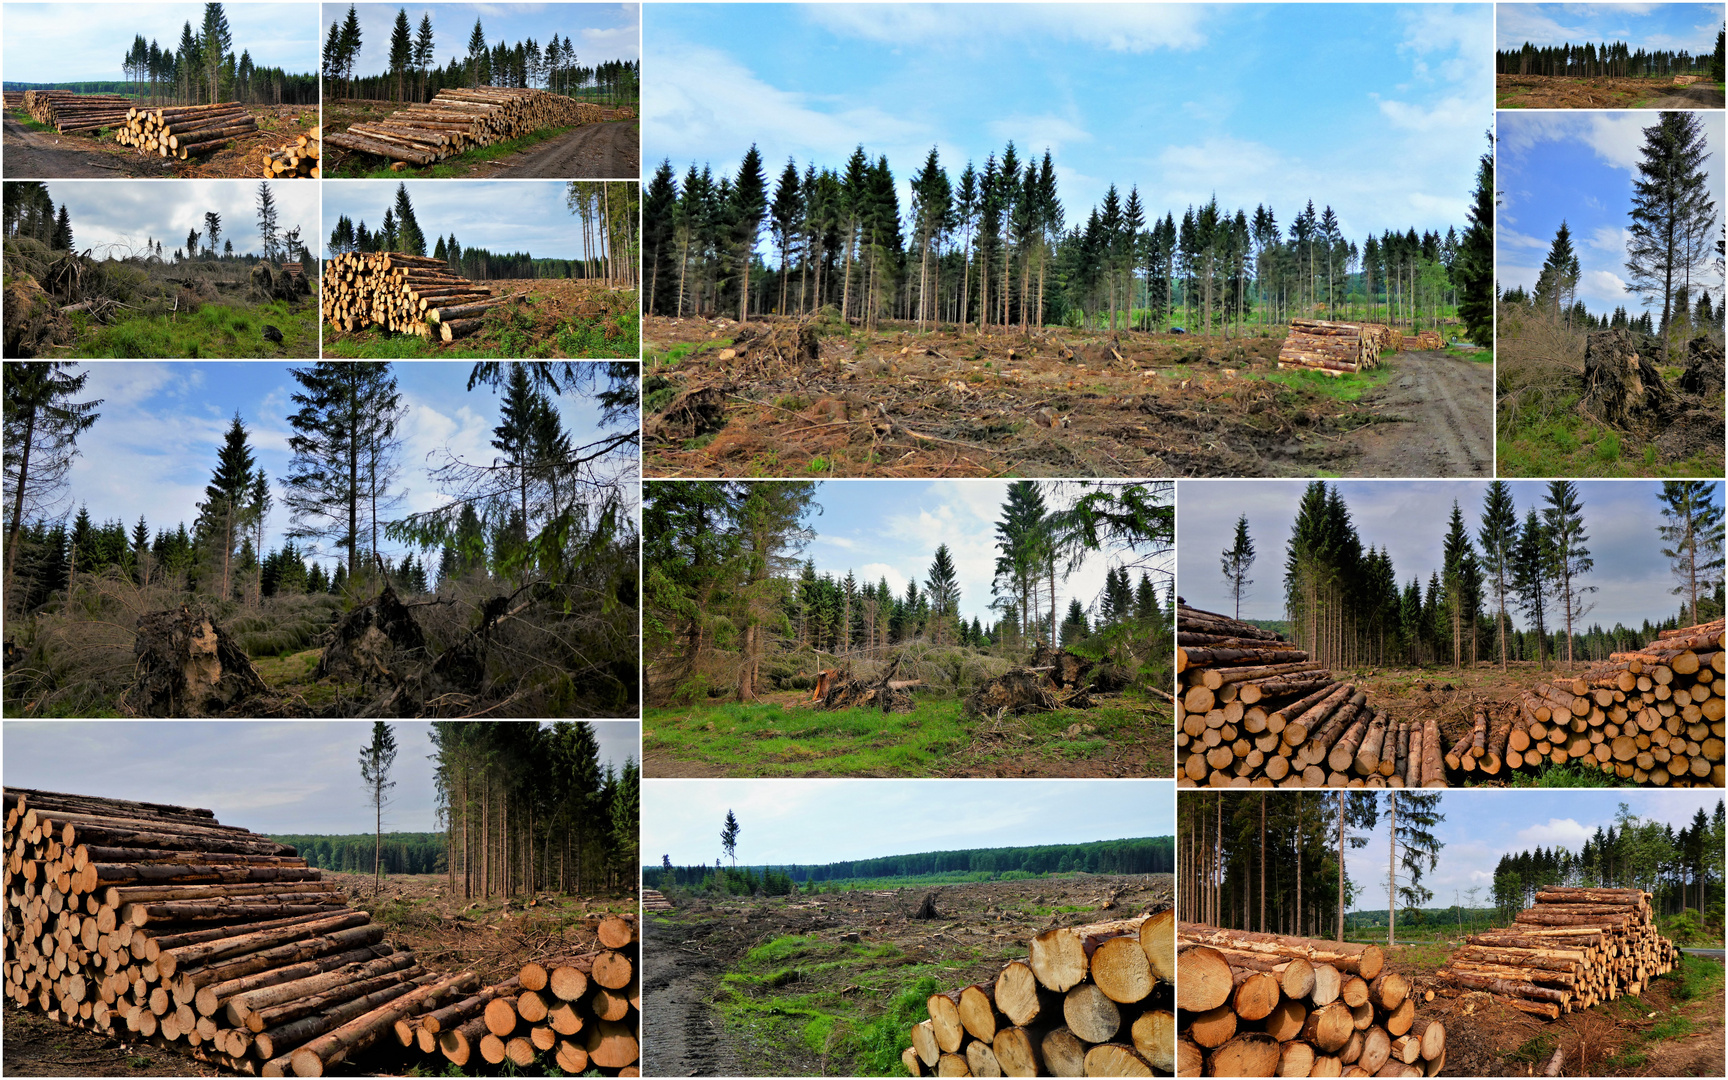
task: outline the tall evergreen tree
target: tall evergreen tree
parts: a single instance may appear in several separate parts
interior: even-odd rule
[[[90,371],[73,374],[76,363],[52,361],[7,363],[3,391],[4,417],[4,494],[10,512],[5,549],[8,595],[18,558],[20,531],[26,516],[44,516],[54,504],[78,449],[77,438],[97,422],[102,399],[80,402],[70,400],[82,393]]]
[[[1511,584],[1514,551],[1518,536],[1517,519],[1511,490],[1503,480],[1491,481],[1485,493],[1477,537],[1482,553],[1482,560],[1497,603],[1496,630],[1502,671],[1506,671],[1509,628],[1506,613],[1506,603]]]
[[[362,779],[370,802],[375,810],[374,898],[380,893],[382,873],[382,813],[388,801],[387,793],[396,783],[388,778],[398,749],[390,725],[382,721],[375,721],[372,729],[371,740],[362,750],[359,761]]]
[[[1703,255],[1687,242],[1691,234],[1715,233],[1716,209],[1709,190],[1709,175],[1705,165],[1709,153],[1701,118],[1692,111],[1664,111],[1653,126],[1643,129],[1644,141],[1633,190],[1627,251],[1628,291],[1639,294],[1645,307],[1660,305],[1659,331],[1666,360],[1668,353],[1668,332],[1679,290],[1691,273],[1693,260]]]
[[[218,454],[217,465],[205,492],[205,501],[197,504],[199,515],[196,527],[200,535],[207,538],[215,554],[221,585],[220,597],[225,600],[230,597],[232,556],[238,540],[237,534],[246,514],[248,499],[254,482],[253,467],[255,462],[240,415],[236,411]]]
[[[1551,584],[1566,621],[1566,662],[1573,663],[1574,627],[1593,605],[1584,603],[1584,596],[1597,591],[1595,586],[1583,586],[1579,580],[1593,568],[1593,561],[1585,544],[1588,540],[1576,485],[1568,480],[1550,481],[1543,509],[1544,530],[1549,540]]]
[[[378,407],[395,393],[395,381],[387,362],[321,362],[310,368],[289,369],[302,388],[291,397],[298,411],[287,419],[296,432],[288,442],[293,455],[285,485],[285,503],[292,514],[291,538],[325,538],[346,553],[347,575],[351,581],[360,569],[360,525],[362,504],[366,497],[367,444],[379,434]]]
[[[1475,344],[1487,348],[1493,345],[1495,287],[1494,282],[1494,152],[1490,133],[1488,150],[1480,158],[1468,221],[1459,249],[1455,271],[1459,292],[1458,315],[1464,321],[1469,339]]]
[[[931,608],[932,638],[937,645],[943,644],[950,633],[950,626],[958,617],[960,590],[955,566],[946,543],[938,545],[925,584]]]
[[[278,233],[278,217],[273,194],[267,181],[260,181],[256,198],[256,205],[263,258],[268,261],[277,261],[281,259],[281,249]]]
[[[1017,605],[1019,625],[1023,633],[1031,633],[1036,618],[1037,590],[1047,560],[1048,544],[1045,501],[1035,481],[1023,480],[1011,483],[996,526],[996,547],[999,553],[996,563],[993,590],[1000,600]],[[1051,628],[1054,633],[1054,613],[1052,609]]]
[[[1445,846],[1433,833],[1433,828],[1446,819],[1439,807],[1442,796],[1439,792],[1393,791],[1386,795],[1389,821],[1388,906],[1388,947],[1395,945],[1396,910],[1400,906],[1420,908],[1432,897],[1432,892],[1420,884],[1424,873],[1437,867],[1439,851]],[[1405,882],[1400,885],[1398,874],[1400,867],[1406,872]]]
[[[1724,559],[1724,511],[1720,501],[1721,483],[1703,480],[1671,480],[1663,482],[1658,498],[1664,522],[1656,528],[1665,545],[1662,549],[1677,583],[1671,592],[1684,600],[1692,625],[1701,623],[1698,603],[1700,595],[1709,595],[1723,581]]]
[[[206,2],[200,42],[205,69],[205,75],[210,89],[209,103],[220,102],[220,81],[231,43],[231,30],[222,6],[219,2]]]
[[[1254,582],[1247,576],[1256,556],[1255,550],[1248,529],[1248,521],[1245,514],[1240,516],[1236,525],[1232,546],[1221,554],[1221,569],[1234,605],[1234,617],[1240,619],[1241,602],[1246,590]]]
[[[741,278],[739,322],[748,322],[750,294],[750,273],[761,223],[766,212],[767,185],[761,154],[753,143],[741,163],[733,191],[733,210],[736,233],[734,240],[737,247],[738,267]]]
[[[1551,586],[1552,544],[1546,529],[1534,508],[1529,508],[1511,555],[1512,583],[1518,606],[1531,621],[1531,631],[1537,643],[1537,657],[1540,670],[1546,670],[1547,617],[1549,592]]]
[[[414,57],[412,31],[405,8],[399,8],[392,30],[388,55],[390,73],[395,79],[395,100],[406,101],[406,76]]]

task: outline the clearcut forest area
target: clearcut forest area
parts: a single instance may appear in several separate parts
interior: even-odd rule
[[[551,716],[632,715],[638,707],[635,365],[426,365],[326,362],[299,368],[206,364],[161,372],[40,362],[9,368],[6,386],[6,624],[4,690],[7,715],[164,717]],[[106,485],[81,467],[86,450],[135,484],[154,474],[195,500]],[[231,420],[181,416],[192,385]]]
[[[1499,473],[1506,476],[1720,476],[1723,472],[1724,406],[1723,261],[1719,208],[1710,193],[1723,165],[1708,151],[1707,130],[1722,131],[1722,116],[1669,111],[1644,129],[1637,175],[1610,245],[1612,273],[1624,273],[1642,313],[1622,305],[1594,310],[1579,295],[1583,274],[1579,248],[1586,243],[1561,220],[1531,288],[1508,286],[1498,303],[1497,431]],[[1594,260],[1603,248],[1598,229],[1584,257]],[[1522,131],[1525,117],[1508,117],[1505,130]],[[1584,206],[1573,206],[1570,213],[1590,213]]]
[[[1168,482],[1071,489],[1024,480],[1004,487],[991,520],[957,519],[970,495],[959,484],[936,484],[920,495],[840,484],[704,481],[645,485],[644,655],[647,663],[644,760],[648,776],[1170,776],[1169,609],[1172,491]],[[995,532],[993,547],[959,536]],[[917,521],[949,522],[925,537]],[[913,508],[888,504],[922,498]]]
[[[1179,798],[1176,846],[1196,859],[1179,878],[1180,932],[1184,1034],[1200,1050],[1193,1075],[1227,1075],[1210,1063],[1265,1054],[1332,1060],[1376,1071],[1391,1058],[1433,1076],[1719,1076],[1724,1058],[1722,799],[1704,791],[1677,803],[1607,801],[1583,793],[1552,794],[1540,812],[1568,825],[1568,838],[1551,841],[1525,800],[1418,792],[1355,791],[1320,794],[1193,793]],[[1373,1006],[1373,1024],[1359,1031],[1350,1021],[1352,999]]]
[[[330,176],[364,177],[618,179],[640,175],[640,62],[621,58],[584,64],[570,38],[603,27],[558,25],[543,44],[533,36],[490,44],[482,19],[512,14],[478,5],[445,5],[423,11],[416,27],[405,8],[396,8],[387,39],[365,29],[388,16],[390,4],[350,4],[346,12],[332,3],[324,49],[323,104]],[[578,6],[559,13],[567,19],[599,10]],[[446,64],[436,62],[441,42],[450,54]]]
[[[936,852],[812,866],[703,867],[644,866],[644,1019],[650,1033],[643,1067],[647,1075],[812,1075],[907,1076],[902,1057],[918,1044],[912,1029],[929,1019],[933,995],[980,983],[991,985],[1009,961],[1027,961],[1029,941],[1044,930],[1136,917],[1170,907],[1174,889],[1172,840],[1169,836],[1078,844]]]
[[[1232,486],[1233,503],[1203,533],[1234,537],[1222,553],[1187,539],[1202,532],[1205,500],[1225,493],[1184,488],[1183,580],[1216,607],[1177,605],[1178,782],[1216,787],[1243,781],[1286,787],[1607,786],[1720,787],[1724,768],[1723,484],[1694,480],[1638,484],[1494,481],[1463,506],[1412,506],[1393,492],[1313,482],[1293,508],[1277,493]],[[1413,566],[1393,560],[1394,547],[1403,552],[1432,551],[1439,563]],[[1238,619],[1232,612],[1262,613],[1282,607],[1282,619]],[[1258,562],[1264,585],[1250,591]],[[1283,546],[1256,550],[1278,535]]]
[[[429,183],[406,184],[353,183],[327,187],[327,207],[336,216],[327,247],[330,256],[321,299],[326,354],[354,358],[635,358],[640,326],[635,276],[639,184],[572,182],[525,185],[464,185],[460,191]],[[480,242],[499,231],[498,207],[512,206],[512,242],[544,244],[540,252],[491,250]],[[367,227],[368,212],[378,227]]]
[[[1658,109],[1722,109],[1724,105],[1724,36],[1718,29],[1713,51],[1689,52],[1685,50],[1654,48],[1627,41],[1570,43],[1540,46],[1527,42],[1517,49],[1502,49],[1496,52],[1496,103],[1498,108],[1579,109],[1627,108]],[[1651,5],[1695,8],[1709,15],[1704,5]]]
[[[319,267],[302,243],[302,223],[317,220],[317,195],[313,189],[288,190],[264,181],[190,187],[150,188],[144,197],[136,180],[116,185],[76,181],[6,181],[4,192],[4,357],[189,358],[209,357],[308,358],[318,355],[318,325],[312,298]],[[184,238],[160,236],[190,216],[197,223]],[[137,207],[137,216],[116,223],[115,206]]]
[[[244,9],[235,13],[235,26],[221,3],[208,3],[199,22],[185,21],[176,38],[170,21],[141,26],[125,55],[95,57],[96,37],[53,34],[55,59],[62,71],[120,71],[120,80],[36,82],[8,79],[4,85],[4,171],[6,179],[51,178],[237,178],[279,175],[266,164],[268,154],[316,140],[319,121],[316,58],[308,49],[308,68],[298,71],[256,63],[248,47],[279,51],[271,38],[280,28]],[[90,5],[56,17],[135,20],[140,16],[117,5]],[[15,49],[44,39],[32,33],[28,20],[43,17],[20,8],[11,28]]]
[[[1347,237],[1332,206],[1230,208],[1213,200],[1176,216],[1114,186],[1084,215],[1060,202],[1054,156],[1024,159],[1014,143],[952,177],[935,151],[910,176],[912,204],[900,207],[890,161],[858,149],[847,163],[787,167],[772,184],[754,147],[732,176],[692,163],[682,178],[664,161],[644,194],[646,462],[651,475],[930,476],[1487,475],[1491,470],[1492,157],[1481,156],[1469,219],[1446,229]]]

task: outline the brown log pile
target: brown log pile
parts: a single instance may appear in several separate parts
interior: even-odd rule
[[[1445,1067],[1446,1033],[1438,1018],[1417,1016],[1410,980],[1384,967],[1379,947],[1216,928],[1183,922],[1178,933],[1179,1010],[1178,1073],[1184,1076],[1434,1076]]]
[[[1534,905],[1516,915],[1513,926],[1470,936],[1437,973],[1441,995],[1454,996],[1480,991],[1519,1011],[1550,1019],[1625,995],[1640,995],[1653,979],[1672,970],[1678,961],[1679,949],[1656,930],[1649,894],[1639,889],[1547,887],[1537,891]]]
[[[452,272],[444,260],[403,254],[347,252],[327,261],[322,287],[322,314],[333,328],[347,332],[375,328],[449,342],[477,331],[487,310],[527,295],[496,296],[489,288]]]
[[[1534,684],[1515,701],[1487,707],[1478,716],[1478,729],[1488,729],[1484,747],[1459,743],[1447,756],[1447,767],[1487,776],[1571,761],[1610,773],[1621,783],[1638,785],[1720,787],[1724,782],[1725,684],[1724,622],[1720,620],[1663,632],[1639,650],[1612,654],[1577,678],[1555,678]]]
[[[123,123],[115,131],[115,140],[121,144],[134,147],[142,154],[152,154],[184,160],[193,155],[213,152],[235,139],[257,131],[257,120],[245,106],[237,102],[203,105],[128,109]]]
[[[1401,335],[1401,339],[1396,346],[1402,351],[1436,351],[1444,348],[1444,342],[1438,330],[1430,329],[1408,334]]]
[[[1381,324],[1294,319],[1279,354],[1277,366],[1316,370],[1335,376],[1367,370],[1375,366],[1381,352],[1393,346],[1392,329]]]
[[[416,165],[428,165],[460,153],[546,128],[570,126],[602,120],[602,110],[595,105],[538,89],[484,87],[443,89],[429,102],[410,105],[381,120],[351,124],[346,131],[329,133],[324,141],[339,148]]]
[[[902,1061],[911,1076],[1145,1076],[1173,1074],[1176,1067],[1175,916],[1172,908],[1132,918],[1045,930],[1028,942],[1028,956],[1008,962],[992,980],[933,995],[927,1001],[927,1018],[914,1025]]]
[[[133,103],[130,97],[111,94],[83,94],[62,90],[28,90],[23,92],[21,104],[32,119],[53,128],[61,134],[88,134],[123,123]]]
[[[267,179],[275,178],[320,177],[321,138],[320,129],[314,129],[311,133],[297,137],[294,143],[272,150],[266,149],[262,155],[262,176]]]
[[[1333,787],[1447,787],[1437,721],[1402,720],[1375,706],[1351,684],[1338,682],[1305,652],[1274,633],[1224,615],[1192,608],[1178,597],[1176,736],[1180,786]]]

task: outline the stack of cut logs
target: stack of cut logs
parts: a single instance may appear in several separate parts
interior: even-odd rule
[[[325,142],[338,147],[416,165],[428,165],[478,146],[485,146],[546,128],[568,126],[600,120],[600,107],[538,89],[482,87],[441,90],[430,102],[410,105],[379,121],[354,123],[344,132],[326,134]]]
[[[1724,780],[1725,681],[1724,622],[1720,621],[1665,631],[1641,650],[1614,654],[1579,677],[1537,683],[1517,701],[1486,706],[1475,713],[1473,729],[1447,754],[1447,766],[1491,778],[1507,771],[1573,761],[1613,773],[1618,780],[1640,785],[1721,787]]]
[[[1627,994],[1639,995],[1651,980],[1671,970],[1678,961],[1678,948],[1655,929],[1649,894],[1639,889],[1547,887],[1536,892],[1536,905],[1517,914],[1514,926],[1471,936],[1437,973],[1443,995],[1454,996],[1473,991],[1486,992],[1512,1008],[1549,1019]]]
[[[384,943],[385,930],[364,911],[350,911],[341,893],[288,847],[243,829],[219,824],[210,810],[9,788],[4,792],[5,994],[21,1006],[40,1008],[53,1020],[150,1042],[245,1074],[315,1076],[377,1043],[403,1023],[423,1026],[429,1013],[461,1028],[473,1013],[520,991],[521,979],[484,990],[476,973],[447,976],[425,971],[410,952]],[[569,997],[586,1011],[562,1027],[585,1034],[558,1058],[600,1066],[634,1055],[634,1035],[626,1043],[614,1025],[633,1014],[596,994]],[[570,961],[601,987],[632,985],[632,958],[608,949]],[[633,940],[635,924],[619,919],[601,923],[601,940]],[[529,1045],[541,1050],[544,1037],[530,1028]],[[520,995],[508,1006],[528,1018]]]
[[[329,261],[324,279],[322,303],[324,318],[339,331],[352,332],[372,327],[429,338],[435,335],[448,343],[479,330],[486,310],[526,295],[495,296],[489,289],[451,272],[445,260],[397,253],[352,253],[342,254]]]
[[[245,106],[237,102],[214,104],[130,109],[114,136],[121,145],[133,146],[142,154],[152,154],[184,160],[193,155],[212,152],[237,137],[257,130],[257,120]]]
[[[1175,1071],[1177,1045],[1173,993],[1176,959],[1175,914],[1169,909],[1135,918],[1044,931],[1030,941],[1028,959],[1009,962],[994,979],[928,998],[928,1018],[910,1029],[912,1047],[902,1052],[902,1062],[912,1076],[1148,1076]]]
[[[1444,343],[1438,330],[1429,329],[1414,333],[1402,335],[1398,343],[1398,348],[1403,351],[1426,351],[1439,350],[1444,347]]]
[[[1177,1000],[1181,1018],[1177,1051],[1179,1076],[1434,1076],[1444,1067],[1446,1032],[1439,1019],[1418,1017],[1409,979],[1383,968],[1383,954],[1376,946],[1279,936],[1185,923],[1181,925]]]
[[[32,119],[49,126],[63,134],[81,134],[118,126],[125,121],[133,102],[130,97],[108,94],[84,95],[62,90],[27,90],[23,96],[23,106]]]
[[[1272,632],[1226,616],[1189,607],[1179,597],[1177,617],[1179,683],[1176,742],[1182,765],[1178,785],[1285,787],[1446,787],[1437,721],[1401,721],[1368,703],[1366,693],[1334,680],[1316,661]]]
[[[7,110],[15,110],[24,108],[24,91],[0,91],[0,106]]]
[[[1321,371],[1334,377],[1375,367],[1379,353],[1392,346],[1392,330],[1380,324],[1294,319],[1278,356],[1278,367],[1298,367]]]
[[[316,128],[311,134],[298,136],[294,143],[274,150],[265,150],[262,155],[262,174],[264,178],[320,177],[320,133]]]

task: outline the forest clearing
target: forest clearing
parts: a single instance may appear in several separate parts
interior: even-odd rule
[[[1499,14],[1501,46],[1496,51],[1496,103],[1498,108],[1583,109],[1625,108],[1668,109],[1721,109],[1724,105],[1724,40],[1719,19],[1689,4],[1654,4],[1616,20],[1604,10],[1566,22],[1547,21],[1521,13]],[[1524,40],[1521,47],[1508,47],[1527,27],[1529,33],[1548,36],[1564,26],[1567,33],[1584,33],[1582,43]],[[1601,29],[1622,40],[1590,40],[1590,31]],[[1697,44],[1694,51],[1683,47],[1688,38]],[[1712,52],[1709,30],[1716,29]],[[1626,35],[1642,38],[1628,43]]]
[[[388,187],[365,181],[329,188],[328,208],[337,213],[328,244],[330,258],[321,300],[326,350],[336,356],[386,358],[635,358],[639,347],[639,317],[634,275],[636,184],[575,182],[494,186],[453,193],[437,184],[398,182],[392,202],[384,200]],[[484,209],[492,199],[509,199],[535,228],[524,238],[546,245],[540,252],[495,252],[474,242],[473,231],[500,228]],[[415,211],[415,197],[439,232],[429,240]],[[363,213],[384,203],[379,229],[368,229]],[[568,214],[579,219],[579,241],[565,225]]]
[[[301,221],[317,215],[315,190],[274,188],[266,181],[161,189],[169,197],[143,196],[136,181],[121,183],[7,181],[4,212],[6,290],[4,352],[5,357],[195,358],[202,357],[306,358],[318,355],[317,317],[310,300],[318,269],[301,242]],[[169,250],[152,232],[178,228],[174,223],[202,211],[201,228],[192,228],[181,247]],[[256,214],[256,231],[243,231],[242,221]],[[142,203],[132,215],[115,208]]]
[[[1581,1075],[1716,1075],[1722,1062],[1722,879],[1719,860],[1724,815],[1719,793],[1673,803],[1635,802],[1657,816],[1640,816],[1615,796],[1574,792],[1546,796],[1540,809],[1526,797],[1410,792],[1269,795],[1219,792],[1181,795],[1179,843],[1185,871],[1178,901],[1183,913],[1181,989],[1222,986],[1225,999],[1196,1001],[1188,1035],[1199,1057],[1265,1052],[1263,1032],[1298,1031],[1316,1054],[1373,1069],[1389,1058],[1424,1075]],[[1546,812],[1568,837],[1552,844],[1535,816]],[[1536,845],[1520,852],[1481,837],[1492,834]],[[1455,894],[1451,906],[1428,906],[1437,889]],[[1388,898],[1396,907],[1374,911],[1367,906]]]
[[[187,145],[200,147],[182,156],[180,147],[146,149],[117,140],[127,127],[126,112],[159,112],[143,103],[122,108],[105,127],[88,131],[65,131],[33,119],[21,106],[14,111],[9,105],[5,123],[5,174],[8,179],[51,178],[239,178],[260,176],[262,157],[303,139],[317,142],[319,114],[316,104],[299,106],[235,105],[227,118],[232,134]]]
[[[633,476],[634,431],[608,427],[634,420],[634,373],[573,365],[473,367],[473,384],[498,391],[496,440],[509,447],[507,469],[470,463],[445,444],[441,464],[402,461],[402,441],[420,437],[403,401],[407,387],[486,408],[461,390],[460,369],[323,362],[306,368],[210,367],[237,401],[254,400],[258,386],[291,380],[300,410],[284,420],[294,437],[256,440],[237,410],[216,446],[184,445],[185,459],[152,459],[163,471],[178,472],[209,450],[214,465],[193,523],[172,529],[93,516],[86,502],[69,525],[66,477],[82,439],[103,438],[99,408],[127,415],[136,402],[75,401],[94,372],[41,363],[9,378],[6,441],[30,467],[7,472],[9,611],[5,672],[6,705],[11,715],[292,716],[618,715],[636,712],[636,525],[621,489]],[[595,401],[604,403],[607,427],[567,430],[560,410]],[[409,485],[430,485],[418,512],[400,513]],[[158,517],[182,509],[152,503]]]
[[[646,470],[656,476],[1135,476],[1483,475],[1491,471],[1492,352],[1458,344],[1385,356],[1370,371],[1337,375],[1278,367],[1283,332],[1234,338],[1122,330],[1116,334],[1057,328],[979,332],[958,327],[920,331],[915,323],[879,321],[869,331],[844,324],[830,312],[808,319],[645,318]]]
[[[1720,109],[1724,107],[1724,90],[1719,80],[1713,85],[1708,82],[1690,81],[1689,77],[1576,77],[1506,74],[1496,75],[1496,100],[1498,108],[1571,109],[1638,108],[1673,109]]]
[[[1003,497],[993,550],[948,530],[929,556],[927,522],[967,515],[968,529],[989,530],[964,485],[935,484],[921,494],[898,492],[907,520],[882,522],[876,500],[893,494],[881,487],[800,482],[652,482],[645,486],[645,766],[652,776],[805,775],[1170,776],[1167,584],[1173,508],[1169,483],[1064,487],[1021,481],[988,492]],[[922,577],[906,577],[889,559],[931,559]],[[853,567],[828,557],[860,548],[881,559]],[[825,511],[832,528],[812,524]]]

